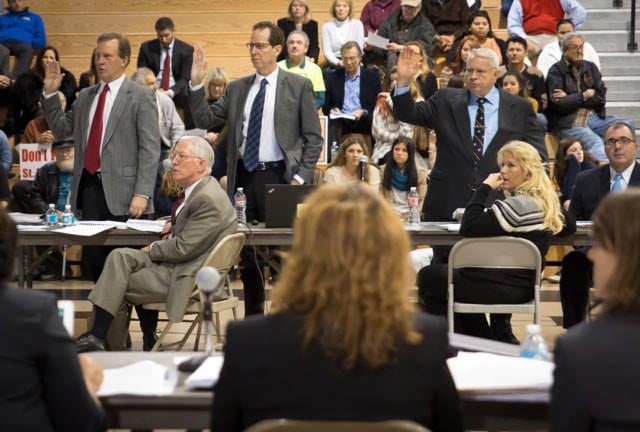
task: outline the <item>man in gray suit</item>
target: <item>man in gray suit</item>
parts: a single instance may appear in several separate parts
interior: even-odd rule
[[[78,352],[104,350],[104,343],[110,325],[123,301],[136,305],[163,302],[167,305],[167,316],[171,322],[180,322],[185,312],[197,272],[213,248],[226,236],[236,231],[237,224],[234,210],[224,192],[216,180],[209,175],[213,164],[214,155],[210,146],[202,137],[186,136],[180,140],[171,154],[173,179],[183,188],[184,193],[174,204],[171,222],[165,227],[166,237],[142,249],[119,248],[110,253],[105,264],[105,270],[88,299],[94,304],[95,319],[92,328],[77,339]],[[155,342],[155,321],[141,320],[143,335],[143,349],[150,350]]]
[[[130,59],[131,48],[128,39],[120,33],[104,33],[98,37],[94,61],[101,82],[81,91],[71,110],[63,113],[58,97],[52,97],[58,89],[63,79],[59,63],[54,61],[47,68],[45,75],[43,105],[47,121],[55,136],[62,137],[73,136],[76,147],[71,197],[71,205],[81,218],[88,220],[125,220],[129,217],[137,218],[145,214],[153,213],[152,197],[160,148],[158,117],[154,96],[151,90],[132,83],[124,73]],[[100,275],[108,250],[93,247],[84,249],[89,258],[94,280]]]
[[[312,84],[310,80],[277,68],[277,57],[283,48],[284,34],[277,26],[266,21],[254,24],[250,41],[247,45],[256,74],[241,78],[230,83],[222,97],[208,108],[202,82],[208,69],[203,50],[198,47],[194,53],[189,94],[191,109],[197,128],[209,129],[228,123],[227,156],[227,192],[231,198],[237,186],[243,188],[247,196],[247,221],[264,221],[265,185],[277,183],[301,184],[311,182],[314,168],[321,150],[322,140]],[[245,314],[263,313],[264,289],[259,269],[260,264],[255,262],[253,250],[246,247],[242,254],[244,266],[242,277],[245,294]]]

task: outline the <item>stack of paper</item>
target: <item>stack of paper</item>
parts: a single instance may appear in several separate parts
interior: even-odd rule
[[[149,232],[158,233],[162,232],[163,229],[167,222],[166,220],[156,220],[134,219],[129,219],[126,223],[126,227],[135,230]]]
[[[163,366],[155,362],[148,360],[144,360],[124,367],[104,370],[104,378],[97,396],[126,395],[138,395],[151,396],[168,395],[172,393],[177,382],[177,373],[175,369]]]
[[[224,357],[222,356],[211,356],[201,366],[186,379],[185,386],[189,389],[210,389],[218,380],[223,363]]]

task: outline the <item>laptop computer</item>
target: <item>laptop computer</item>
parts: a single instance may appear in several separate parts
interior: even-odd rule
[[[296,217],[298,204],[302,202],[306,196],[316,189],[315,185],[266,184],[265,187],[265,227],[270,228],[288,228],[292,227]]]

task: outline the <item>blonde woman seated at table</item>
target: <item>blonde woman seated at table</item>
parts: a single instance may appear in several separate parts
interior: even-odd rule
[[[459,398],[446,364],[448,345],[446,324],[443,319],[416,312],[409,295],[415,281],[415,274],[406,258],[410,248],[409,238],[401,222],[381,196],[358,183],[340,186],[324,184],[306,200],[306,210],[295,222],[292,250],[285,256],[283,270],[272,296],[274,314],[233,322],[228,325],[224,364],[215,387],[211,431],[240,431],[261,420],[282,418],[316,420],[346,420],[377,421],[403,419],[418,422],[434,432],[462,430]]]
[[[593,245],[587,255],[593,263],[593,286],[596,297],[603,300],[603,313],[592,321],[579,323],[557,339],[554,352],[555,367],[550,409],[551,431],[557,432],[618,431],[640,431],[640,368],[640,286],[640,217],[640,189],[630,188],[625,191],[609,193],[602,201],[593,215]]]
[[[337,157],[331,163],[327,169],[324,176],[324,183],[339,184],[348,184],[359,180],[359,159],[363,155],[370,159],[370,153],[369,148],[365,141],[363,136],[359,134],[353,134],[346,137],[340,145]],[[369,184],[374,191],[378,192],[381,181],[380,169],[368,163],[365,172],[364,181]]]

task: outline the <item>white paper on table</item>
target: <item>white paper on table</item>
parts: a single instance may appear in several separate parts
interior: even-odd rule
[[[588,228],[593,227],[593,221],[589,221],[576,221],[576,226],[580,228]]]
[[[16,224],[41,224],[43,221],[42,214],[32,214],[17,212],[10,212],[9,215]]]
[[[126,223],[127,228],[133,229],[135,230],[156,233],[160,233],[163,229],[167,222],[166,220],[151,220],[133,219],[129,219]]]
[[[186,389],[210,389],[218,380],[224,359],[224,356],[213,356],[206,359],[204,363],[186,379],[185,383]]]
[[[330,113],[329,118],[333,120],[334,119],[338,119],[342,118],[350,120],[356,120],[356,116],[353,114],[341,112],[337,113]]]
[[[26,231],[24,232],[31,231],[44,231],[48,230],[49,227],[46,225],[24,225],[18,224],[17,226],[17,230],[20,231]]]
[[[105,369],[103,373],[104,378],[97,396],[128,395],[159,396],[164,395],[168,395],[172,393],[177,383],[177,372],[172,368],[164,366],[150,360],[144,360],[124,367],[111,369]]]
[[[459,232],[461,224],[459,223],[447,223],[445,224],[437,224],[437,226],[438,226],[445,229],[450,232]]]
[[[504,356],[486,353],[474,353],[460,352],[457,357],[448,359],[447,363],[456,386],[459,391],[484,391],[489,390],[493,391],[536,390],[546,390],[552,386],[554,364],[546,361],[525,358]]]
[[[387,50],[387,45],[389,44],[390,40],[387,38],[382,37],[376,34],[377,33],[370,32],[368,35],[367,40],[367,44],[370,46],[380,48],[386,50]]]
[[[79,225],[75,225],[69,226],[54,230],[57,233],[79,236],[88,237],[94,236],[102,232],[110,230],[115,227],[107,224],[103,225],[77,224]]]

